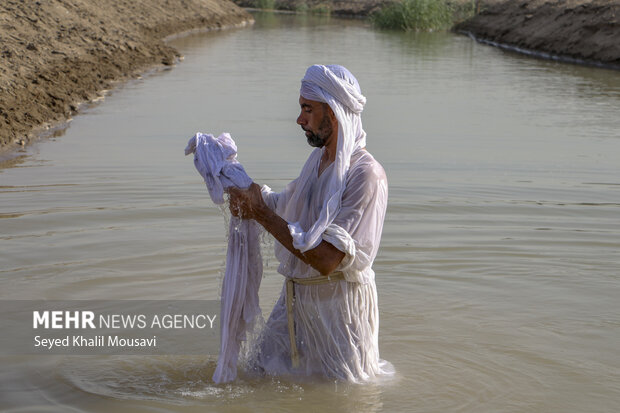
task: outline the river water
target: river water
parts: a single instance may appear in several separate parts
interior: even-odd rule
[[[172,70],[154,73],[116,88],[104,101],[83,110],[60,136],[43,141],[0,170],[0,298],[6,300],[217,299],[226,255],[225,221],[221,211],[211,203],[203,183],[182,148],[195,132],[231,132],[239,147],[239,158],[255,181],[280,189],[297,175],[310,150],[296,123],[299,81],[306,67],[314,63],[342,63],[356,75],[368,100],[363,116],[369,149],[386,169],[391,189],[382,245],[374,265],[379,295],[381,356],[394,364],[397,377],[389,382],[358,386],[341,383],[246,379],[219,387],[210,382],[216,356],[3,356],[0,374],[0,405],[5,411],[182,412],[364,411],[368,412],[613,412],[620,402],[620,73],[521,57],[448,33],[398,33],[374,31],[363,22],[323,17],[257,14],[254,27],[186,36],[171,41],[186,58]],[[261,303],[267,313],[278,295],[282,280],[266,241]]]

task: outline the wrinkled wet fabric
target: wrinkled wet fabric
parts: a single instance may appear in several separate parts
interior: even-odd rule
[[[260,251],[260,226],[253,220],[243,220],[232,216],[229,227],[229,239],[226,262],[226,268],[222,288],[220,321],[221,345],[217,366],[212,379],[218,384],[234,380],[237,375],[237,364],[241,342],[245,340],[247,332],[252,330],[256,317],[260,315],[258,292],[262,276],[262,259]],[[237,148],[229,134],[225,133],[216,138],[212,135],[197,133],[189,142],[185,150],[186,155],[194,152],[194,165],[205,181],[213,203],[220,204],[224,202],[223,194],[226,188],[233,186],[245,189],[251,185],[252,181],[236,158]]]
[[[387,204],[388,190],[385,172],[379,163],[364,149],[353,154],[339,213],[321,237],[346,254],[336,271],[343,273],[344,279],[320,285],[295,285],[293,312],[295,327],[295,338],[299,355],[299,367],[294,368],[291,361],[291,348],[288,328],[286,283],[259,339],[251,366],[256,370],[273,376],[286,375],[321,376],[356,382],[370,381],[394,374],[390,363],[380,359],[378,343],[379,321],[377,293],[372,265],[377,253]],[[278,194],[265,185],[262,189],[263,198],[271,209],[281,215],[285,209],[291,210],[290,195],[298,184],[307,180],[312,188],[307,199],[294,205],[301,225],[308,225],[317,219],[328,195],[325,188],[330,184],[325,173],[318,177],[320,150],[308,160],[313,166]],[[301,261],[276,241],[275,252],[280,264],[277,271],[288,278],[309,278],[319,276],[319,272]]]

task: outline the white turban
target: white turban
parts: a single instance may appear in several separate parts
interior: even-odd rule
[[[361,93],[360,87],[356,79],[347,69],[342,66],[336,65],[322,66],[324,65],[313,65],[307,69],[305,76],[302,80],[302,84],[300,94],[306,99],[328,103],[331,103],[330,98],[348,109],[352,112],[358,114],[362,112],[366,99]]]
[[[329,183],[329,192],[318,219],[306,232],[298,222],[289,224],[294,247],[303,252],[315,248],[322,241],[322,235],[337,215],[340,209],[342,195],[346,184],[346,176],[349,169],[351,155],[357,150],[366,146],[366,134],[363,129],[360,115],[366,102],[366,98],[362,94],[357,80],[345,67],[337,65],[314,65],[308,68],[304,77],[301,82],[300,95],[306,99],[327,103],[334,113],[338,121],[338,131],[337,152],[334,167],[330,172]],[[306,195],[302,189],[291,195],[294,204]]]

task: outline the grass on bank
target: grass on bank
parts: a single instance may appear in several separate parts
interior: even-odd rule
[[[450,28],[457,22],[471,17],[479,11],[479,0],[471,0],[471,2],[456,4],[446,0],[401,0],[387,5],[371,15],[371,20],[376,27],[383,29],[391,29],[408,31],[413,30],[441,30]]]
[[[423,30],[427,31],[448,29],[457,23],[474,16],[479,11],[481,0],[387,0],[387,3],[368,17],[376,28],[408,31],[415,30]],[[266,10],[285,10],[300,13],[331,15],[333,0],[236,0],[237,4],[247,7]],[[375,0],[377,5],[386,0]]]
[[[311,3],[304,1],[292,1],[262,0],[253,0],[253,6],[254,8],[266,10],[284,10],[293,11],[299,13],[324,14],[331,14],[331,8],[328,0],[324,3],[317,3],[313,2]]]
[[[275,8],[275,0],[258,0],[255,2],[255,6],[257,9],[274,10]]]

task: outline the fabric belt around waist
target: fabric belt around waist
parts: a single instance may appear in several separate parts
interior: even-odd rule
[[[288,325],[290,344],[292,366],[295,368],[299,366],[299,357],[296,343],[293,304],[295,296],[295,290],[294,285],[297,284],[306,286],[327,284],[343,280],[345,279],[343,272],[336,272],[326,276],[319,276],[304,278],[286,278],[286,301]]]

